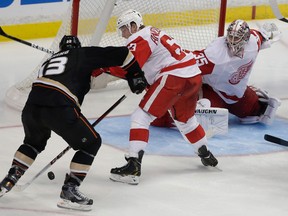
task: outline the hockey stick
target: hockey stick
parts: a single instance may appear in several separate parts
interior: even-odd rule
[[[22,185],[15,185],[14,190],[20,192],[24,190],[36,179],[47,170],[57,161],[66,153],[72,148],[69,146],[68,146],[53,159],[43,168],[30,180],[24,184]],[[128,92],[127,92],[120,98],[104,113],[91,125],[94,127],[99,123],[113,110],[125,99],[126,99]]]
[[[42,51],[48,53],[53,54],[56,53],[52,50],[42,47],[41,47],[38,45],[32,43],[15,37],[7,34],[5,33],[1,26],[0,27],[0,35],[4,36],[5,37],[21,43],[31,47]],[[114,75],[107,71],[103,72],[106,74],[108,74],[112,76],[120,78],[118,76]]]
[[[52,50],[42,47],[41,47],[38,45],[32,43],[15,37],[7,34],[5,33],[1,26],[0,27],[0,35],[4,36],[5,37],[21,43],[31,47],[42,51],[48,53],[53,54],[56,53]],[[110,73],[111,72],[106,71],[103,73],[108,74],[112,76],[120,78],[120,77],[117,76]]]
[[[5,33],[1,26],[0,27],[0,35],[1,35],[12,40],[19,42],[26,45],[34,48],[45,52],[47,53],[54,54],[54,51],[43,47],[41,47],[37,45],[27,41],[23,40],[7,34]]]
[[[271,135],[265,134],[264,137],[265,140],[279,145],[288,147],[288,141],[285,140],[278,137],[273,136]]]
[[[279,19],[281,21],[288,23],[288,20],[284,17],[282,15],[280,11],[276,0],[269,0],[269,3],[272,10],[277,19]]]

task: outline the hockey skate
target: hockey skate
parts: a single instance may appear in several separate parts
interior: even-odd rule
[[[67,177],[66,179],[63,186],[62,185],[62,190],[60,194],[60,200],[57,204],[58,207],[63,208],[76,210],[83,211],[89,211],[92,209],[93,201],[93,200],[87,197],[82,193],[79,190],[79,186],[71,182],[67,182]]]
[[[111,173],[110,178],[110,180],[118,182],[126,183],[128,184],[135,185],[139,184],[139,178],[141,174],[141,166],[142,158],[144,154],[144,152],[142,149],[138,154],[138,158],[134,157],[125,156],[125,158],[127,162],[127,164],[121,167],[117,168],[112,168],[110,172]]]
[[[208,149],[207,151],[207,147],[205,145],[201,146],[198,150],[198,155],[201,159],[202,164],[205,166],[209,166],[216,167],[218,163],[218,161],[214,156]]]
[[[24,173],[24,171],[19,167],[15,166],[10,169],[8,174],[7,175],[2,181],[0,184],[0,197],[1,197],[6,193],[8,192],[13,188],[20,178]]]

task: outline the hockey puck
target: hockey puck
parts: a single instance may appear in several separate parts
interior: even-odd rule
[[[55,175],[51,170],[50,173],[49,171],[47,175],[50,180],[51,180],[55,179]]]

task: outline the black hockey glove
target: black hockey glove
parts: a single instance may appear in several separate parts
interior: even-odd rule
[[[143,71],[139,72],[133,73],[127,73],[126,76],[128,83],[129,86],[132,92],[138,94],[142,93],[145,88],[146,88],[147,84],[148,84]]]

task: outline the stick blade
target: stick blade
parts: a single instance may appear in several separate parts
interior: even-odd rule
[[[287,19],[283,17],[284,18],[281,18],[278,20],[288,23],[288,20]]]
[[[5,34],[5,33],[0,25],[0,35],[4,36]]]
[[[288,147],[288,141],[282,139],[268,134],[265,134],[264,137],[265,140],[279,145],[286,146]]]

